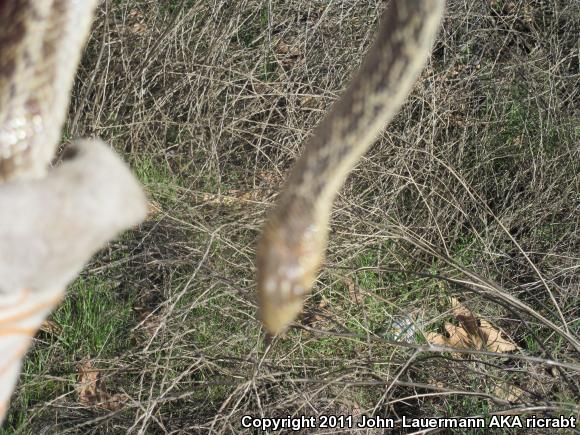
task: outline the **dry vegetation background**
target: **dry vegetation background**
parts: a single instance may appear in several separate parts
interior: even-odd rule
[[[153,433],[236,432],[242,416],[355,415],[409,416],[469,416],[502,414],[579,416],[578,338],[579,77],[578,36],[580,7],[577,1],[448,1],[447,13],[430,62],[400,114],[350,176],[335,205],[327,260],[303,316],[286,335],[266,344],[255,314],[254,248],[264,217],[305,138],[340,94],[372,38],[384,1],[262,0],[136,1],[103,1],[79,71],[64,138],[99,135],[126,156],[150,194],[151,213],[146,223],[103,249],[71,288],[67,299],[38,336],[27,362],[3,433]]]

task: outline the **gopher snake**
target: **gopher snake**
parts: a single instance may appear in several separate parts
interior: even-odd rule
[[[0,423],[19,372],[21,360],[41,322],[61,298],[65,287],[75,276],[95,250],[120,231],[141,221],[145,214],[145,198],[140,188],[125,166],[107,147],[97,141],[80,143],[73,158],[52,170],[48,169],[58,143],[74,74],[97,0],[34,0],[0,1],[0,183],[0,244]],[[262,319],[269,333],[281,332],[301,309],[304,297],[311,287],[325,251],[330,210],[334,198],[348,172],[399,108],[426,60],[443,8],[443,0],[392,0],[382,21],[378,36],[359,72],[344,95],[317,129],[291,174],[265,227],[258,250],[258,284]]]
[[[302,309],[303,301],[312,286],[318,269],[323,260],[327,240],[329,219],[333,200],[348,173],[398,110],[425,63],[443,11],[444,0],[401,0],[391,2],[381,22],[379,32],[359,71],[344,94],[317,128],[305,147],[305,151],[294,167],[273,211],[266,224],[258,250],[258,288],[262,320],[267,330],[274,335],[283,331]]]

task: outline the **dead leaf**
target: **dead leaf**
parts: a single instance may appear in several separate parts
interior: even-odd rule
[[[486,320],[481,320],[480,330],[485,337],[487,349],[493,352],[501,353],[505,353],[517,350],[519,347],[512,342],[502,337],[501,331],[497,329]]]
[[[499,386],[499,385],[494,388],[493,393],[496,396],[502,399],[506,400],[510,402],[515,402],[519,400],[526,392],[518,387],[513,385],[509,386]]]
[[[77,373],[78,384],[76,388],[79,396],[79,402],[87,406],[95,406],[106,409],[110,411],[117,411],[121,409],[122,405],[126,398],[121,394],[116,394],[112,395],[104,389],[102,376],[100,371],[92,367],[92,363],[87,360],[78,365],[78,375]]]
[[[139,22],[134,24],[133,24],[131,28],[132,33],[137,34],[142,34],[146,32],[148,28],[147,29],[147,25],[143,22]]]
[[[426,335],[426,340],[431,344],[433,344],[441,346],[448,346],[448,338],[443,335],[436,332],[428,332]]]
[[[279,54],[283,54],[293,56],[299,56],[301,52],[298,46],[294,45],[287,44],[284,40],[280,40],[277,45],[276,48],[276,52]]]
[[[359,304],[360,302],[360,292],[359,292],[357,287],[354,282],[354,281],[349,278],[343,278],[343,282],[347,287],[350,301],[354,304]]]
[[[284,41],[285,40],[280,40],[276,46],[275,50],[277,54],[281,55],[281,59],[280,62],[283,68],[287,70],[294,68],[300,62],[301,52],[300,48],[295,44],[290,44]]]
[[[142,12],[135,8],[129,12],[128,23],[132,24],[130,28],[132,33],[137,34],[141,34],[147,31],[148,28],[145,22],[145,18]]]
[[[498,353],[504,353],[513,351],[518,349],[518,346],[506,338],[503,337],[501,332],[488,321],[483,319],[479,319],[475,314],[466,307],[460,303],[458,299],[452,297],[451,302],[453,315],[459,321],[460,325],[455,325],[449,322],[445,323],[444,327],[449,337],[439,333],[431,332],[426,335],[426,338],[429,343],[461,349],[467,349],[486,350]]]
[[[461,304],[457,298],[451,298],[452,311],[456,319],[460,321],[466,331],[471,335],[478,335],[478,320],[470,310],[466,307]]]
[[[322,297],[318,305],[318,312],[321,313],[327,310],[326,309],[326,308],[329,304],[329,300],[324,297]],[[327,319],[323,316],[319,314],[315,314],[313,318],[313,322],[323,321]]]
[[[51,320],[47,320],[43,321],[39,329],[41,331],[50,335],[59,335],[62,331],[62,327],[57,323]]]
[[[328,300],[324,297],[322,297],[316,308],[310,313],[305,316],[303,322],[308,325],[327,320],[327,318],[321,314],[326,311],[326,307],[330,304]]]
[[[128,16],[139,19],[143,19],[144,17],[142,13],[142,12],[135,8],[132,8]]]
[[[448,333],[450,337],[448,340],[449,345],[452,347],[467,349],[481,349],[481,341],[478,336],[470,335],[463,326],[457,326],[450,323],[446,323],[445,328]]]

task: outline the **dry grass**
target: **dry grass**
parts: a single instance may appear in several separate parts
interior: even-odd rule
[[[327,261],[303,317],[288,334],[267,345],[255,315],[254,246],[267,209],[304,140],[346,84],[373,35],[383,1],[131,1],[115,0],[102,3],[75,87],[66,137],[98,135],[124,153],[149,191],[153,213],[144,225],[111,244],[88,266],[53,319],[63,328],[59,334],[42,333],[28,358],[8,422],[8,433],[173,433],[238,431],[241,415],[270,416],[304,415],[467,416],[502,414],[578,415],[578,246],[579,79],[577,35],[580,7],[568,0],[463,2],[451,0],[431,61],[400,114],[351,175],[335,206]],[[427,332],[442,332],[444,322],[458,323],[451,314],[451,295],[500,329],[521,348],[507,355],[477,349],[456,352],[427,345]],[[111,394],[124,395],[124,405],[111,411],[81,404],[77,391],[77,363],[90,359]]]

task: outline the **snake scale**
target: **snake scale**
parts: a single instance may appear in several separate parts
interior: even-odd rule
[[[126,165],[104,144],[96,140],[78,141],[71,149],[69,158],[54,168],[50,165],[59,141],[75,72],[96,5],[96,0],[0,0],[0,348],[0,423],[20,370],[21,360],[40,324],[63,297],[65,287],[78,273],[93,253],[120,232],[142,221],[146,213],[146,196]],[[340,100],[336,102],[305,146],[305,151],[294,167],[265,225],[257,250],[258,284],[261,317],[267,331],[274,335],[284,330],[300,311],[323,260],[328,233],[329,217],[333,201],[347,174],[401,106],[427,59],[443,10],[444,0],[392,0],[381,21],[378,34],[359,71]]]

